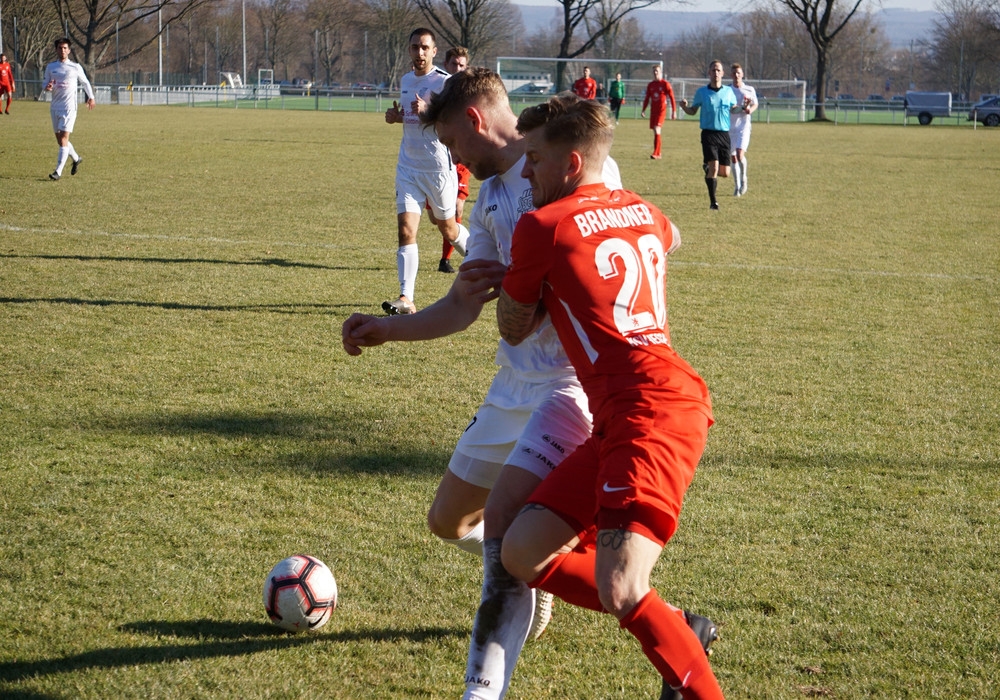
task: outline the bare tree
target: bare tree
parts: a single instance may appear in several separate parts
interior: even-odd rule
[[[829,55],[835,39],[850,21],[864,0],[847,0],[854,3],[850,10],[842,15],[837,11],[836,0],[778,0],[781,4],[788,8],[806,29],[816,51],[816,101],[814,119],[819,120],[826,120],[826,83]]]
[[[512,37],[523,29],[519,11],[507,0],[414,0],[430,25],[439,35],[439,45],[463,46],[469,49],[473,56],[482,55],[495,51],[497,46],[509,44]]]
[[[603,36],[614,29],[627,15],[635,11],[657,4],[662,0],[558,0],[561,7],[562,30],[557,58],[575,58],[592,49]],[[564,85],[566,64],[558,61],[556,81],[557,89],[562,89]],[[587,37],[581,41],[574,41],[580,29]]]
[[[371,56],[372,70],[376,72],[391,86],[396,86],[402,74],[406,72],[410,64],[408,52],[408,39],[411,32],[419,26],[423,18],[416,4],[410,0],[365,0],[367,18],[363,26],[368,38],[367,43],[366,54]]]
[[[162,19],[164,30],[172,23],[180,20],[196,8],[213,3],[218,0],[51,0],[56,10],[60,27],[66,27],[70,43],[82,49],[82,63],[89,74],[93,74],[96,70],[112,64],[119,58],[123,60],[137,54],[154,41],[160,34],[159,28],[149,37],[130,48],[125,56],[116,56],[113,50],[117,33],[143,23],[159,14]]]
[[[357,25],[360,8],[348,0],[309,0],[306,9],[306,17],[308,24],[318,32],[317,51],[317,61],[323,72],[326,84],[332,84],[335,71],[344,60],[347,49],[356,33],[354,29]]]
[[[1000,32],[992,22],[993,18],[990,3],[983,0],[939,0],[935,6],[939,14],[932,33],[932,64],[937,82],[950,88],[968,100],[979,86],[995,85],[997,78],[996,68],[1000,58]]]
[[[264,49],[264,63],[266,67],[282,72],[284,79],[290,78],[289,67],[298,62],[291,57],[303,48],[301,44],[302,32],[296,31],[299,18],[299,3],[295,0],[260,0],[254,10],[259,23]]]
[[[36,0],[5,0],[4,5],[3,39],[4,49],[21,71],[30,66],[39,71],[43,69],[45,62],[45,51],[50,47],[58,32],[58,16],[53,6]],[[15,25],[17,30],[16,42],[14,35]]]

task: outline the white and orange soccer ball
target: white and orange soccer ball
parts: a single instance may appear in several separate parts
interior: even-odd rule
[[[306,555],[294,555],[277,563],[268,574],[263,587],[263,600],[266,612],[271,621],[283,629],[293,632],[316,629],[323,626],[330,618],[337,603],[337,585],[331,570],[319,559]]]

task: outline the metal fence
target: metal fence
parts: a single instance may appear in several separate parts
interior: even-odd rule
[[[215,86],[172,86],[100,85],[94,87],[97,103],[136,106],[166,106],[211,108],[365,112],[380,113],[401,97],[399,93],[366,88],[292,88],[274,85],[237,87]],[[880,124],[917,125],[916,117],[906,118],[903,103],[895,101],[857,101],[829,100],[826,109],[826,117],[835,124]],[[815,113],[815,104],[812,100],[764,98],[754,118],[756,123],[784,123],[810,121]],[[974,125],[968,118],[971,104],[954,103],[950,117],[935,117],[933,125]],[[39,81],[18,82],[18,90],[22,98],[48,99]],[[515,112],[546,99],[547,95],[512,95],[509,100]],[[641,119],[641,100],[629,99],[621,108],[621,119]],[[678,108],[678,119],[698,119],[686,115]]]

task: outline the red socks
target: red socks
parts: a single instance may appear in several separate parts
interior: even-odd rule
[[[669,685],[678,689],[686,700],[722,700],[723,696],[700,641],[688,625],[685,619],[659,597],[654,588],[620,621],[620,626],[638,638],[644,652]]]

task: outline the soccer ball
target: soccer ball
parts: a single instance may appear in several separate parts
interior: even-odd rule
[[[337,584],[330,569],[321,561],[309,555],[294,555],[277,563],[268,574],[263,587],[263,600],[266,611],[272,622],[285,630],[295,632],[322,627],[329,619],[337,604]]]

